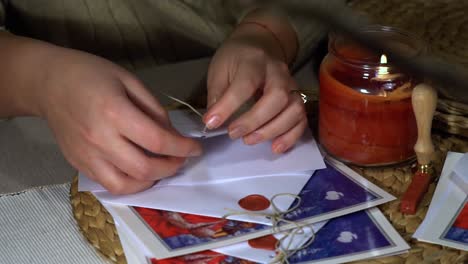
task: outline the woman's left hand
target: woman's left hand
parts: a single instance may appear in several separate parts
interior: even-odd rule
[[[259,95],[259,98],[253,106],[230,124],[228,128],[229,134],[232,139],[242,138],[245,143],[251,145],[273,139],[272,148],[273,153],[282,153],[291,148],[301,136],[307,126],[307,119],[304,104],[299,94],[290,91],[298,88],[288,69],[286,56],[281,44],[272,32],[255,23],[239,24],[239,26],[217,51],[211,62],[208,73],[208,111],[204,117],[204,121],[209,129],[217,128],[221,125],[246,102],[254,96]]]

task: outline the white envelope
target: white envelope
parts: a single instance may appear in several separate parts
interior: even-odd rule
[[[451,175],[450,178],[456,185],[457,186],[467,194],[468,194],[468,153],[465,153],[458,161],[454,167]]]
[[[233,245],[227,246],[220,248],[218,248],[211,250],[219,253],[261,263],[269,263],[273,260],[276,255],[274,251],[269,250],[252,248],[248,243],[248,241],[244,241]],[[283,247],[290,250],[299,249],[307,243],[328,221],[323,221],[308,226],[303,228],[303,233],[299,233],[294,235],[290,235],[284,238],[284,234],[274,234],[275,238],[279,240],[283,239],[282,243]]]
[[[205,138],[223,135],[228,133],[227,127],[227,123],[219,128],[218,129],[210,130],[205,129],[205,126],[201,119],[201,117],[194,112],[187,110],[174,110],[169,112],[169,118],[173,127],[183,135],[188,137],[197,138]],[[199,110],[198,109],[199,113],[203,114],[207,111]]]
[[[203,155],[189,160],[177,175],[162,180],[156,185],[160,186],[173,185],[191,185],[221,183],[255,177],[271,176],[276,175],[280,176],[291,175],[311,175],[314,170],[325,168],[325,164],[317,145],[311,134],[310,130],[307,130],[302,137],[288,153],[278,155],[273,153],[271,149],[271,142],[266,142],[251,146],[246,145],[240,140],[232,140],[227,136],[222,136],[207,138],[201,141],[204,151]]]
[[[128,264],[137,264],[150,263],[149,257],[151,254],[145,251],[145,247],[137,237],[126,229],[119,221],[123,221],[119,218],[112,205],[104,203],[104,205],[111,215],[113,215],[115,224]],[[254,255],[256,259],[261,259],[257,262],[268,262],[267,260],[271,259],[271,255],[275,255],[273,251],[252,248],[245,242],[242,242],[221,248],[215,249],[213,251],[228,255],[235,256],[241,258],[252,259]],[[301,247],[303,245],[316,233],[325,225],[327,221],[322,221],[303,228],[304,234],[298,233],[295,235],[284,238],[285,234],[275,234],[274,236],[278,239],[283,239],[283,245],[287,245],[289,249],[293,249]]]
[[[458,166],[463,157],[463,153],[448,152],[441,175],[434,194],[429,208],[425,218],[412,237],[422,241],[437,244],[463,250],[468,250],[468,243],[449,236],[450,231],[453,226],[454,222],[458,215],[463,209],[468,199],[468,194],[463,191],[453,180],[454,169]],[[464,165],[460,164],[461,168]]]
[[[221,217],[231,212],[246,211],[239,205],[238,201],[250,195],[260,195],[268,199],[272,199],[277,193],[287,193],[298,194],[310,178],[309,174],[291,175],[257,177],[224,183],[189,186],[168,186],[156,187],[136,194],[119,196],[111,194],[107,192],[94,192],[94,195],[101,201],[108,203],[121,204],[172,211],[215,217]],[[228,219],[259,223],[267,225],[272,225],[271,220],[261,216],[255,216],[254,215],[233,215]],[[275,204],[279,209],[284,211],[288,209],[294,200],[292,196],[286,196],[275,199]],[[271,205],[269,208],[259,212],[273,214],[274,213]]]
[[[78,191],[92,191],[97,198],[104,202],[128,205],[217,217],[221,217],[232,211],[245,211],[237,202],[250,195],[260,195],[268,200],[278,193],[298,194],[302,189],[316,169],[321,169],[326,167],[320,152],[310,130],[307,130],[295,146],[287,153],[279,155],[273,154],[271,150],[271,142],[266,142],[251,146],[246,145],[240,140],[232,140],[226,135],[217,134],[208,138],[200,139],[204,149],[204,155],[189,160],[177,175],[161,180],[150,189],[136,194],[117,196],[111,194],[98,184],[88,179],[85,175],[80,174]],[[171,121],[183,135],[195,136],[203,126],[198,116],[193,114],[189,111],[176,111],[170,113]],[[265,224],[272,222],[264,217],[244,215],[231,216],[231,219],[254,222]],[[275,205],[281,210],[287,210],[294,200],[292,196],[275,199]],[[262,213],[273,213],[272,205]]]
[[[271,142],[265,142],[252,146],[245,145],[241,140],[232,140],[226,135],[221,135],[214,132],[208,138],[200,139],[204,152],[202,156],[189,159],[181,170],[174,176],[159,181],[156,186],[177,185],[190,185],[222,183],[248,178],[270,176],[311,175],[313,171],[326,167],[322,156],[310,130],[306,130],[303,136],[289,152],[278,155],[273,153],[271,149]],[[171,123],[180,124],[175,127],[181,134],[196,136],[203,132],[196,129],[203,129],[199,117],[188,111],[170,111]],[[103,187],[87,179],[84,175],[80,174],[79,191],[106,191]]]

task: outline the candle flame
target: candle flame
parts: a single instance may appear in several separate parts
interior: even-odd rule
[[[388,70],[390,69],[387,67],[382,67],[384,66],[380,67],[379,66],[378,73],[380,75],[384,75],[389,74]],[[382,54],[380,58],[380,63],[383,64],[387,64],[387,58],[385,54]]]
[[[387,64],[387,58],[385,54],[382,54],[380,58],[380,63],[383,64]]]

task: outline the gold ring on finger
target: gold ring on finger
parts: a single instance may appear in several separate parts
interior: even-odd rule
[[[308,96],[302,91],[298,89],[293,89],[289,92],[292,94],[295,93],[301,96],[301,98],[304,104],[306,104],[309,100]]]

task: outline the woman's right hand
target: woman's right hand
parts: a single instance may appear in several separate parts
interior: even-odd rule
[[[34,87],[39,93],[37,102],[40,115],[47,120],[64,155],[74,167],[102,185],[112,193],[117,194],[134,193],[151,187],[157,180],[175,174],[187,157],[200,155],[202,151],[201,146],[196,141],[182,136],[171,127],[167,113],[137,78],[122,68],[102,58],[86,53],[68,49],[53,47],[52,55],[47,63],[46,77],[43,82]],[[148,156],[147,151],[156,154]]]

